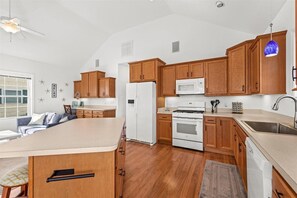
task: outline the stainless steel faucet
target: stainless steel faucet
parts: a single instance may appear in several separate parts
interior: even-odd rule
[[[272,108],[273,110],[277,111],[279,108],[279,103],[282,99],[287,98],[292,99],[295,103],[295,107],[294,122],[294,128],[297,128],[297,119],[296,121],[297,117],[297,99],[293,97],[288,95],[283,95],[285,96],[280,96],[276,101]]]

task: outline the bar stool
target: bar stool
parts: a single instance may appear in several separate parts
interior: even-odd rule
[[[17,196],[27,196],[28,188],[28,165],[24,165],[20,167],[13,170],[5,175],[1,178],[0,179],[0,184],[3,188],[2,194],[2,198],[9,198],[12,188],[19,187],[21,187],[21,193]]]

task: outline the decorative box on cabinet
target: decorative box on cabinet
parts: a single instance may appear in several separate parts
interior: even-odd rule
[[[108,78],[100,78],[99,81],[99,97],[102,98],[115,98],[115,83],[116,79],[111,77],[106,77]]]
[[[157,117],[157,138],[158,143],[162,143],[171,145],[172,143],[172,115],[170,114],[158,114]]]
[[[81,79],[82,77],[81,84],[81,98],[98,98],[99,96],[99,85],[98,80],[105,77],[105,72],[97,71],[93,71],[89,72],[81,73]]]
[[[277,56],[269,57],[265,57],[264,53],[264,49],[266,45],[270,39],[270,34],[262,35],[257,37],[253,43],[250,48],[250,55],[251,73],[250,77],[251,89],[251,93],[260,94],[286,94],[286,35],[287,31],[283,31],[281,32],[273,33],[273,40],[277,42],[279,46],[279,52]]]

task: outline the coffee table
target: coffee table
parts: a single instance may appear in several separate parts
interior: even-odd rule
[[[0,140],[10,140],[15,139],[21,137],[21,134],[10,130],[2,130],[4,131],[0,131]]]

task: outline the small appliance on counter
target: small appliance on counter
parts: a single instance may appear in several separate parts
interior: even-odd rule
[[[232,113],[237,114],[243,114],[243,103],[241,102],[232,102]]]
[[[221,103],[220,102],[219,100],[211,100],[210,102],[212,106],[212,111],[210,112],[214,113],[217,113],[217,105]]]

